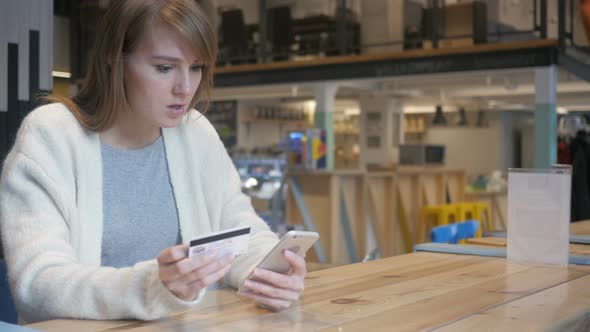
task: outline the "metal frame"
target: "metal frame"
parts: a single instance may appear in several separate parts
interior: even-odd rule
[[[340,186],[339,191],[339,203],[340,221],[346,244],[347,251],[350,259],[352,263],[359,262],[359,258],[357,254],[357,250],[352,234],[351,226],[350,225],[348,211],[343,189]]]
[[[585,80],[590,82],[590,54],[585,52],[578,51],[579,55],[575,56],[573,50],[569,50],[563,49],[559,55],[558,63],[565,68],[570,72],[581,79]]]
[[[575,21],[574,16],[579,14],[574,11],[575,6],[574,4],[574,0],[558,0],[558,37],[559,47],[562,52],[571,47],[577,50],[585,52],[586,54],[590,54],[590,51],[586,48],[576,44],[574,40],[575,26]]]
[[[365,61],[292,67],[277,69],[217,73],[214,79],[216,87],[232,87],[318,81],[355,79],[364,78],[378,78],[409,75],[485,70],[548,66],[557,63],[557,49],[551,46],[537,48],[505,50],[481,53],[447,54],[441,55],[388,60]]]
[[[540,38],[544,39],[547,38],[547,0],[540,0],[540,6],[539,4],[540,12],[540,22],[539,26],[534,25],[536,30],[537,28],[540,33]],[[535,6],[534,7],[534,17],[536,20],[536,10],[537,12],[536,4],[536,0],[534,2]]]

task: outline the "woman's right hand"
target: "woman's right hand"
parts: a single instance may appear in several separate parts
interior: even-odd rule
[[[163,250],[157,258],[159,273],[159,277],[164,286],[179,298],[186,301],[191,301],[195,299],[201,289],[205,288],[214,283],[225,275],[230,268],[234,257],[229,255],[220,256],[218,253],[212,252],[194,256],[189,258],[188,253],[189,246],[186,244],[170,247]]]

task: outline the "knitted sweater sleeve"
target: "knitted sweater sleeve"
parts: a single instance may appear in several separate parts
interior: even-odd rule
[[[72,244],[72,227],[79,227],[67,221],[76,218],[75,207],[75,194],[63,189],[68,186],[64,176],[54,171],[57,167],[43,167],[57,161],[46,157],[59,153],[33,152],[43,148],[44,143],[37,139],[35,133],[23,132],[22,126],[15,146],[5,161],[0,182],[0,228],[13,298],[21,319],[26,323],[59,318],[96,319],[138,319],[147,320],[156,319],[187,308],[199,300],[203,292],[192,302],[184,302],[169,292],[159,280],[157,262],[153,260],[139,263],[131,267],[118,269],[106,267],[84,265],[79,260]],[[34,143],[35,149],[25,148]]]

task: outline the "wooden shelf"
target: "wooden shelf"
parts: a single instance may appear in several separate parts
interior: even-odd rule
[[[282,132],[285,126],[290,126],[288,125],[294,126],[297,130],[308,129],[313,128],[313,125],[306,120],[291,120],[269,119],[248,119],[240,121],[240,123],[246,125],[246,132],[249,136],[251,124],[272,124],[278,126],[280,132]]]
[[[270,119],[247,119],[240,122],[248,125],[254,123],[256,123],[260,124],[265,123],[282,125],[287,125],[291,124],[301,126],[303,126],[307,128],[311,128],[313,126],[308,121],[304,120],[290,120]]]
[[[421,130],[406,130],[405,129],[404,134],[423,134],[427,131],[424,130],[420,131]]]
[[[359,132],[357,131],[334,131],[335,136],[336,135],[349,136],[359,136]]]

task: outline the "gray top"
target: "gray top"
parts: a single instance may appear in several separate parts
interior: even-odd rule
[[[101,266],[124,267],[131,266],[141,261],[155,259],[163,249],[181,243],[178,215],[174,195],[171,184],[163,140],[161,136],[155,142],[145,148],[134,150],[123,150],[101,143],[103,174],[103,228]]]

